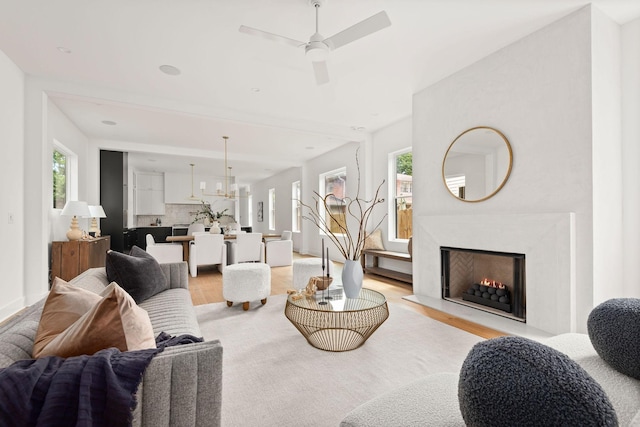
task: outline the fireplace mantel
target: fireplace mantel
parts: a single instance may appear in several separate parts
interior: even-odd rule
[[[414,239],[414,282],[413,287],[415,295],[439,299],[441,295],[440,246],[479,248],[492,251],[521,253],[526,255],[526,277],[527,325],[552,334],[576,332],[576,281],[575,260],[576,256],[575,217],[574,213],[546,213],[542,214],[506,214],[421,216],[414,220],[414,226],[418,231],[419,239]],[[503,322],[513,322],[509,318]],[[549,300],[548,294],[555,297]]]

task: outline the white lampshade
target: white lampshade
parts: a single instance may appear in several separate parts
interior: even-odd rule
[[[70,228],[67,233],[67,238],[72,241],[73,240],[81,240],[83,233],[79,228],[77,218],[79,217],[83,217],[87,218],[91,216],[91,212],[90,211],[87,203],[83,201],[68,201],[65,205],[61,213],[61,216],[72,216]]]
[[[201,190],[205,190],[206,188],[206,182],[202,181],[200,183],[200,188]]]
[[[93,218],[106,218],[106,215],[102,206],[100,205],[91,205],[89,206],[90,216]]]
[[[62,216],[87,217],[85,218],[91,217],[91,213],[89,209],[87,202],[81,201],[67,201],[61,213]]]

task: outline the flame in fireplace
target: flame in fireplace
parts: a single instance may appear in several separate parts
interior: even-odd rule
[[[484,278],[479,284],[495,288],[502,289],[506,288],[506,285],[497,281],[488,279],[489,278]]]

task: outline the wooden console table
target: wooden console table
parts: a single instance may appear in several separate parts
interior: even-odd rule
[[[364,272],[386,277],[396,280],[412,284],[412,274],[405,273],[379,267],[379,258],[385,258],[412,263],[412,258],[409,253],[395,252],[392,251],[367,249],[362,251],[361,258],[361,264]],[[366,266],[366,256],[368,255],[373,257],[373,266]]]
[[[59,277],[67,282],[90,268],[106,266],[106,254],[110,247],[110,235],[89,240],[67,241],[56,241],[52,242],[51,279]]]

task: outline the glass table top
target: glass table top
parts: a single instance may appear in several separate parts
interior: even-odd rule
[[[333,288],[330,287],[328,292],[317,291],[314,296],[308,296],[292,294],[288,296],[287,303],[303,309],[323,311],[357,311],[366,310],[381,306],[386,303],[386,299],[384,295],[376,291],[366,288],[362,288],[357,298],[346,298],[341,287]]]

